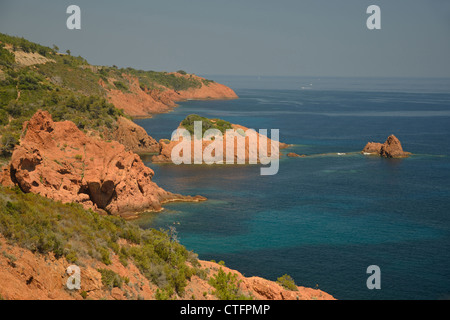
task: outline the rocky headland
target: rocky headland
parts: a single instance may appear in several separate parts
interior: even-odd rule
[[[192,131],[193,122],[197,120],[202,120],[204,126],[206,122],[208,128],[217,129],[222,132],[220,136],[215,136],[214,139],[208,138],[201,139],[202,155],[207,148],[211,148],[211,157],[215,157],[215,150],[212,145],[219,142],[216,147],[222,149],[222,156],[218,159],[214,159],[218,162],[226,163],[227,157],[227,136],[224,130],[229,129],[236,131],[236,136],[232,137],[234,140],[233,144],[234,148],[231,150],[233,158],[233,163],[238,163],[238,161],[242,161],[246,164],[250,163],[250,159],[255,159],[258,164],[260,159],[259,145],[265,143],[267,147],[267,154],[261,156],[267,156],[271,158],[280,156],[279,150],[275,150],[276,154],[272,154],[272,148],[273,141],[269,138],[256,131],[256,139],[251,139],[247,133],[248,128],[241,125],[230,123],[220,119],[209,119],[195,115],[190,115],[180,123],[178,129],[188,129]],[[182,142],[182,139],[178,140],[161,139],[159,142],[159,154],[152,157],[152,162],[157,163],[169,163],[173,162],[172,155],[173,149]],[[192,133],[190,143],[191,163],[194,163],[195,138]],[[279,149],[283,149],[288,147],[286,143],[278,142]],[[245,137],[244,143],[240,144],[236,141],[240,136]],[[180,156],[183,156],[181,151]]]
[[[155,85],[151,88],[142,85],[138,77],[124,73],[120,76],[127,81],[128,90],[121,90],[111,85],[115,79],[109,79],[109,83],[105,83],[101,78],[99,82],[106,90],[109,101],[115,105],[117,109],[123,109],[126,114],[132,117],[139,118],[151,117],[152,114],[165,113],[170,111],[177,106],[177,102],[189,100],[216,100],[237,99],[238,97],[232,89],[222,84],[212,81],[207,80],[201,77],[191,74],[183,74],[175,72],[168,74],[178,78],[182,78],[196,83],[198,85],[181,90],[165,87],[161,85]]]

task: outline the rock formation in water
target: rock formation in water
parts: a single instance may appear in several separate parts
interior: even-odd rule
[[[306,155],[300,155],[296,153],[292,152],[290,152],[286,155],[289,157],[306,157]]]
[[[178,195],[164,190],[151,180],[154,174],[153,170],[145,166],[138,155],[125,149],[123,145],[115,141],[107,142],[97,139],[88,137],[71,121],[53,122],[50,114],[45,111],[38,111],[24,126],[23,136],[20,145],[14,150],[10,163],[1,173],[0,182],[4,185],[18,185],[22,191],[36,193],[54,200],[66,203],[73,202],[81,203],[85,208],[90,208],[102,212],[129,217],[140,212],[162,210],[162,203],[173,201],[201,201],[206,199],[200,196],[195,197]]]
[[[274,150],[274,155],[271,149],[273,141],[265,136],[255,131],[256,135],[256,139],[250,138],[249,129],[243,126],[235,124],[228,124],[236,133],[233,145],[232,153],[233,164],[241,163],[238,161],[242,161],[246,164],[249,164],[251,159],[255,159],[256,163],[260,163],[261,157],[266,156],[271,159],[280,156],[279,149],[283,149],[288,147],[287,144],[280,142],[278,144],[279,148]],[[200,143],[202,147],[202,154],[206,153],[212,157],[210,158],[215,158],[216,154],[213,145],[217,143],[217,150],[222,149],[222,156],[218,155],[217,159],[213,160],[215,164],[221,161],[226,164],[227,156],[227,134],[223,134],[213,139],[203,139]],[[159,155],[152,156],[152,162],[159,163],[169,163],[173,162],[172,155],[173,150],[182,140],[174,140],[162,139],[159,141],[160,147]],[[194,163],[195,149],[195,144],[193,135],[192,134],[190,151],[191,155],[191,163]],[[267,150],[266,154],[260,154],[259,149],[260,144],[266,146]],[[236,141],[242,136],[244,143],[240,144]],[[224,121],[217,119],[206,119],[214,123],[217,121]],[[182,124],[180,124],[179,129],[183,129],[184,128]],[[203,157],[203,163],[205,163],[205,159]],[[182,151],[179,156],[182,157]],[[209,151],[206,150],[208,147]]]
[[[386,158],[403,158],[408,157],[411,153],[403,151],[402,145],[396,136],[390,135],[387,139],[383,144],[374,142],[370,142],[366,144],[366,145],[362,151],[362,153],[367,154],[372,154],[379,155]]]

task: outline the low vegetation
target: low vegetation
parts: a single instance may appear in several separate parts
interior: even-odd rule
[[[113,271],[109,269],[98,269],[101,275],[101,280],[103,285],[109,289],[111,289],[115,287],[122,288],[123,283],[129,281],[128,279],[120,276],[120,275]]]
[[[202,82],[191,75],[186,76],[188,74],[186,73],[177,72],[185,76],[179,76],[173,73],[150,71],[137,70],[132,68],[127,68],[125,69],[121,69],[119,72],[132,75],[138,78],[142,88],[147,89],[155,89],[163,87],[172,89],[176,91],[187,90],[191,88],[202,88]]]
[[[289,275],[286,274],[278,278],[277,279],[277,283],[278,283],[286,289],[289,290],[294,291],[298,291],[298,288],[293,278]]]
[[[231,123],[224,120],[218,119],[210,119],[195,114],[191,114],[184,119],[181,123],[182,127],[189,131],[193,136],[194,132],[194,127],[195,121],[202,121],[202,135],[209,129],[215,129],[219,130],[224,135],[227,129],[232,129]]]
[[[223,300],[250,300],[251,298],[243,294],[239,288],[239,282],[237,279],[237,275],[230,272],[226,273],[221,267],[215,276],[211,277],[209,280],[209,284],[215,288],[215,290],[213,293],[218,299]]]
[[[31,193],[25,194],[17,188],[13,189],[0,187],[0,232],[9,242],[30,250],[35,253],[45,254],[51,252],[58,258],[64,257],[71,263],[82,262],[83,258],[93,258],[107,265],[111,263],[111,258],[114,253],[125,266],[130,262],[134,263],[145,277],[160,288],[161,296],[171,297],[175,295],[183,295],[188,280],[192,275],[200,273],[198,260],[196,255],[174,240],[166,230],[144,230],[120,217],[110,216],[101,216],[94,212],[85,210],[78,204],[63,204]],[[121,285],[126,279],[121,278],[106,269],[101,269],[103,284],[110,288]],[[118,239],[126,240],[124,245],[118,245]]]

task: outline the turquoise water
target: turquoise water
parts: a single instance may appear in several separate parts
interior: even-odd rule
[[[439,79],[335,79],[218,77],[213,78],[234,88],[241,99],[226,101],[188,101],[170,113],[136,121],[156,139],[167,138],[185,116],[194,113],[209,117],[216,117],[257,129],[280,129],[280,141],[295,145],[285,151],[316,156],[305,158],[282,158],[278,175],[261,177],[259,166],[225,165],[153,165],[148,157],[142,158],[155,172],[155,181],[164,188],[177,193],[206,196],[209,200],[201,203],[179,203],[167,204],[163,213],[145,215],[137,221],[143,227],[165,228],[175,225],[181,243],[204,259],[224,260],[227,266],[239,270],[247,276],[260,276],[274,280],[287,272],[300,285],[320,288],[341,299],[450,299],[449,267],[450,263],[450,81]],[[404,149],[415,154],[409,158],[392,160],[365,156],[358,153],[368,141],[384,142],[389,134],[395,134],[402,142]],[[381,290],[368,290],[366,268],[374,264],[381,268]]]

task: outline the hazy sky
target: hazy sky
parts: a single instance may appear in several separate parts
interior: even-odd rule
[[[86,0],[56,1],[16,0],[12,1],[0,0],[0,32],[20,36],[48,46],[59,45],[61,52],[70,49],[73,55],[82,55],[92,64],[126,66],[147,70],[172,71],[182,69],[193,73],[207,75],[262,75],[325,76],[353,76],[450,77],[450,1],[446,0],[303,0],[150,0],[110,1]],[[71,3],[81,7],[81,30],[67,30],[66,25],[66,9]],[[366,26],[366,9],[371,3],[381,7],[381,30],[368,30]]]

